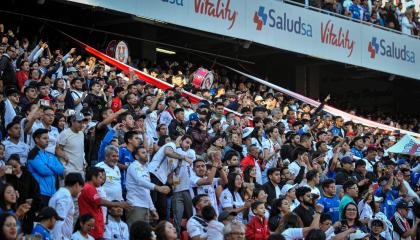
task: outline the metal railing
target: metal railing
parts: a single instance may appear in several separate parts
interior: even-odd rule
[[[350,17],[333,12],[319,8],[311,6],[308,6],[304,4],[290,0],[283,0],[283,2],[289,4],[308,9],[325,14],[331,15],[340,18],[359,23],[360,24],[369,25],[373,27],[397,34],[411,37],[416,39],[420,39],[420,36],[412,35],[405,34],[400,31],[399,31],[381,26],[373,23],[368,22],[358,19],[354,19]]]

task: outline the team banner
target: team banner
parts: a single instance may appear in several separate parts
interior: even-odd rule
[[[304,54],[319,58],[355,65],[389,73],[408,77],[420,80],[420,66],[417,59],[420,55],[420,40],[409,36],[377,28],[370,24],[356,22],[278,1],[269,0],[133,0],[116,1],[112,0],[68,0],[74,2],[107,8],[131,14],[136,16],[161,22],[168,23],[251,41],[269,46]]]

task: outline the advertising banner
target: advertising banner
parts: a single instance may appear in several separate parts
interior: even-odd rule
[[[122,1],[110,0],[68,0],[74,2],[107,8],[131,14],[136,16],[161,22],[173,24],[208,32],[246,40],[323,59],[345,63],[412,78],[420,80],[420,65],[416,62],[420,54],[420,40],[409,36],[377,28],[367,23],[356,22],[278,1],[268,0],[129,0]]]

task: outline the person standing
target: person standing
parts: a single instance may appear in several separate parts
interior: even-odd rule
[[[148,167],[150,174],[151,182],[159,186],[163,186],[167,184],[168,176],[171,172],[170,165],[170,161],[174,161],[171,159],[185,160],[186,162],[188,158],[179,154],[175,152],[176,148],[176,144],[171,141],[162,146],[155,154],[149,164]],[[156,190],[151,190],[152,199],[158,212],[160,219],[165,219],[166,217],[167,202],[166,201],[166,194]]]
[[[87,121],[83,114],[77,111],[71,118],[71,126],[60,133],[58,143],[56,147],[56,154],[60,159],[64,166],[65,170],[65,174],[72,172],[77,172],[84,173],[85,160],[84,147],[84,138],[83,129],[85,128]]]
[[[106,179],[103,188],[106,192],[107,200],[111,201],[116,200],[120,201],[123,200],[122,191],[121,174],[120,170],[117,165],[119,155],[119,151],[117,147],[113,145],[110,145],[105,148],[105,160],[95,165],[105,170]]]
[[[86,176],[86,182],[84,186],[78,199],[79,211],[81,216],[88,214],[92,215],[95,220],[95,227],[88,233],[96,239],[100,238],[99,239],[103,238],[104,232],[104,217],[101,206],[110,207],[121,207],[125,209],[129,209],[130,205],[126,202],[111,202],[101,198],[98,193],[96,188],[101,186],[104,177],[101,169],[96,167],[92,167],[87,171]]]
[[[172,203],[172,211],[174,215],[174,225],[176,229],[179,237],[181,232],[181,222],[184,215],[188,220],[192,215],[192,211],[191,196],[189,191],[190,187],[190,174],[192,171],[191,167],[192,163],[196,158],[195,151],[189,147],[192,145],[192,136],[185,135],[180,138],[180,146],[176,150],[177,153],[185,157],[191,161],[174,160],[172,163],[173,172],[172,179],[173,192]]]
[[[6,49],[6,53],[3,54],[0,59],[0,78],[2,89],[14,88],[16,89],[18,88],[17,83],[16,69],[13,63],[17,56],[17,52],[15,47],[13,45],[9,45]]]
[[[65,186],[60,188],[51,198],[49,202],[48,206],[55,209],[59,217],[63,218],[63,221],[57,222],[51,232],[52,239],[57,239],[70,240],[73,232],[73,219],[75,210],[74,207],[73,198],[76,198],[79,194],[84,184],[83,178],[80,173],[73,173],[68,174],[65,178],[64,182]]]
[[[56,182],[57,176],[63,175],[64,171],[64,167],[59,161],[56,156],[46,151],[49,142],[48,133],[48,129],[37,129],[33,134],[33,138],[36,144],[36,146],[29,152],[28,157],[28,168],[29,170],[37,181],[40,187],[40,196],[43,206],[47,206],[50,199],[56,191]]]
[[[160,219],[151,197],[150,190],[155,190],[163,194],[168,194],[171,189],[167,186],[161,186],[151,183],[148,167],[148,160],[149,158],[146,147],[140,146],[133,151],[134,158],[137,159],[128,167],[126,180],[127,194],[127,202],[133,205],[133,209],[127,213],[127,224],[130,226],[137,221],[149,222],[150,216],[155,220]]]

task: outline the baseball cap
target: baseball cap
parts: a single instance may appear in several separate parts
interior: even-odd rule
[[[397,203],[396,208],[397,209],[408,209],[409,207],[408,203],[406,201],[402,200],[401,200]]]
[[[254,128],[250,127],[246,127],[243,131],[243,135],[242,137],[243,139],[246,138],[253,132]]]
[[[261,101],[264,99],[260,96],[256,96],[254,100],[255,102],[257,101]]]
[[[52,218],[53,216],[56,220],[60,221],[63,221],[64,219],[59,216],[54,208],[50,207],[46,207],[41,210],[37,217],[38,221],[39,221]]]
[[[353,163],[352,159],[348,156],[346,156],[342,158],[341,161],[342,164],[346,164],[347,163],[348,164],[352,164]]]
[[[137,79],[138,80],[136,80],[132,83],[135,85],[145,85],[146,84],[145,81]]]
[[[356,232],[355,232],[351,234],[350,233],[349,239],[352,240],[357,240],[362,239],[368,236],[370,236],[370,234],[362,232],[361,230],[356,230]]]
[[[219,214],[218,219],[218,221],[221,222],[225,220],[230,216],[235,216],[238,214],[234,212],[224,211],[223,211]]]
[[[80,112],[76,112],[73,116],[73,120],[78,121],[82,121],[86,119],[84,115]]]
[[[285,184],[281,189],[281,193],[279,194],[284,195],[286,195],[288,191],[289,191],[297,186],[297,184],[292,184],[294,185],[290,184]]]
[[[193,112],[195,113],[190,114],[189,117],[189,121],[193,121],[193,120],[197,121],[201,120],[200,119],[197,113]]]
[[[404,159],[398,159],[397,161],[397,165],[407,164],[407,161]]]

